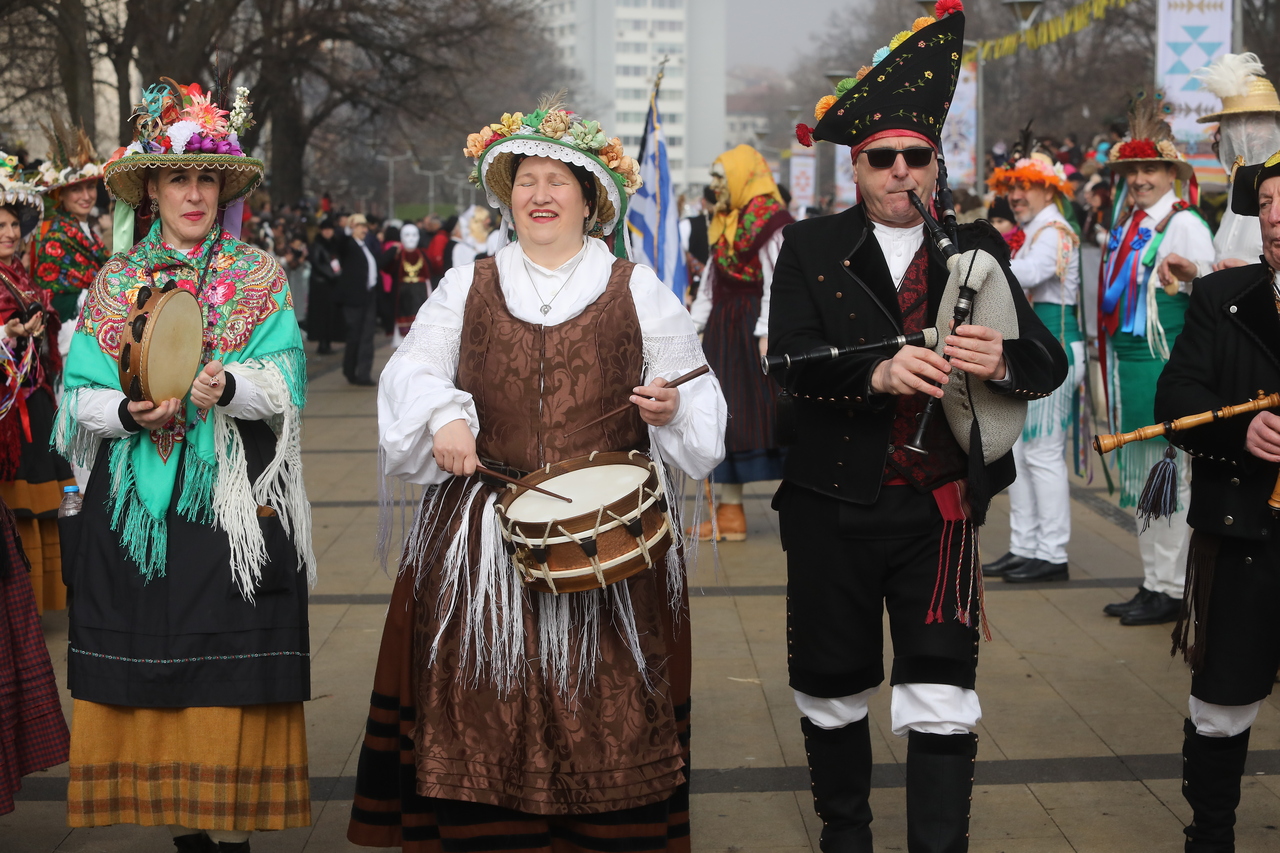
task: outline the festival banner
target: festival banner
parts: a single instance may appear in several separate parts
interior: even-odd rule
[[[953,189],[962,188],[975,189],[977,181],[977,155],[976,147],[977,131],[977,62],[975,58],[971,58],[962,63],[956,87],[942,135],[943,153],[947,166],[949,186]]]
[[[792,196],[791,209],[794,214],[803,214],[804,208],[814,205],[817,179],[815,149],[807,148],[794,140],[791,147],[789,188]]]
[[[1172,111],[1168,119],[1178,141],[1184,146],[1201,182],[1225,182],[1225,174],[1211,148],[1213,125],[1198,124],[1196,118],[1216,111],[1221,106],[1218,98],[1203,88],[1191,74],[1229,51],[1232,43],[1232,8],[1229,0],[1158,0],[1157,45],[1156,65],[1157,83],[1163,89]]]
[[[850,150],[847,146],[839,145],[832,145],[835,161],[835,196],[833,200],[833,212],[839,212],[857,204],[857,187]]]

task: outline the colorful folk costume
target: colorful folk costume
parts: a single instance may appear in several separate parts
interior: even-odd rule
[[[300,419],[306,391],[305,362],[285,273],[270,255],[235,239],[217,223],[195,247],[181,252],[163,239],[164,197],[154,226],[138,244],[110,259],[92,286],[67,362],[66,389],[55,433],[56,448],[91,472],[67,573],[71,589],[67,683],[75,700],[67,821],[74,827],[127,823],[170,826],[179,850],[205,850],[210,837],[226,850],[247,851],[248,832],[310,825],[310,806],[303,702],[310,698],[307,595],[316,570],[300,456]],[[147,178],[166,168],[215,170],[222,178],[217,204],[223,208],[259,184],[263,164],[242,154],[235,137],[249,119],[243,90],[229,118],[214,95],[168,82],[145,91],[136,141],[106,165],[106,179],[121,218],[150,195]],[[125,319],[143,290],[176,287],[195,294],[205,320],[201,363],[222,362],[226,380],[217,406],[199,411],[186,395],[172,420],[150,432],[139,427],[119,382],[118,360],[122,347],[138,341]]]
[[[1280,659],[1280,625],[1274,610],[1280,594],[1280,523],[1268,505],[1280,468],[1245,446],[1256,414],[1248,414],[1173,433],[1170,439],[1192,457],[1193,474],[1188,522],[1192,529],[1185,605],[1174,633],[1175,652],[1181,650],[1192,671],[1188,718],[1184,723],[1182,794],[1192,808],[1193,820],[1185,829],[1187,853],[1234,852],[1234,828],[1252,725],[1274,687]],[[1198,282],[1190,297],[1185,326],[1158,381],[1154,404],[1156,422],[1197,414],[1254,398],[1259,389],[1280,389],[1280,253],[1272,242],[1259,263],[1214,272]],[[1280,154],[1278,150],[1263,163],[1237,168],[1233,184],[1232,209],[1241,217],[1259,217],[1261,201],[1274,240],[1280,197]]]
[[[1109,162],[1116,186],[1114,223],[1103,257],[1099,287],[1099,344],[1106,384],[1110,432],[1127,432],[1155,422],[1152,408],[1156,381],[1182,328],[1191,285],[1185,282],[1166,290],[1157,278],[1156,269],[1173,251],[1197,265],[1202,275],[1211,269],[1214,256],[1213,234],[1195,206],[1195,183],[1192,168],[1175,147],[1169,126],[1164,120],[1162,94],[1139,96],[1130,111],[1130,137],[1110,149]],[[1141,518],[1136,522],[1145,580],[1135,596],[1127,602],[1107,606],[1106,612],[1130,626],[1174,621],[1183,595],[1188,533],[1186,514],[1190,490],[1185,463],[1180,458],[1177,465],[1184,475],[1177,496],[1178,510],[1167,520],[1152,524]],[[1158,440],[1126,444],[1115,452],[1122,508],[1136,507],[1149,472],[1171,446]],[[1151,183],[1136,171],[1143,164],[1167,165],[1175,177],[1167,193],[1136,204],[1133,182]],[[1177,183],[1188,185],[1189,202],[1176,195]]]
[[[1003,195],[1039,187],[1047,204],[1033,212],[1029,198],[1018,209],[1019,227],[1005,235],[1011,252],[1010,269],[1026,293],[1038,317],[1067,353],[1069,368],[1067,380],[1048,397],[1029,402],[1023,433],[1012,449],[1018,478],[1009,486],[1011,539],[1008,554],[983,568],[986,576],[1002,576],[1007,583],[1068,580],[1067,547],[1072,533],[1066,445],[1078,413],[1087,366],[1078,313],[1081,281],[1080,238],[1059,205],[1069,204],[1072,192],[1062,167],[1046,152],[1035,149],[1029,126],[1010,160],[987,180],[992,190]],[[1023,234],[1016,246],[1008,240],[1009,234]],[[1043,196],[1035,194],[1037,204]]]
[[[431,290],[432,271],[428,262],[426,250],[419,246],[420,234],[416,225],[406,224],[401,228],[399,244],[386,250],[382,264],[392,277],[392,300],[397,342],[405,336]]]
[[[870,795],[872,762],[868,701],[884,680],[882,615],[887,608],[893,644],[891,730],[907,740],[907,838],[911,853],[959,853],[966,851],[980,704],[974,688],[983,612],[976,535],[992,495],[1015,478],[1012,453],[967,455],[943,417],[930,419],[922,440],[928,455],[907,451],[925,396],[873,393],[874,369],[894,353],[885,350],[804,363],[787,370],[783,382],[794,400],[796,436],[788,451],[781,488],[774,499],[788,568],[788,670],[801,719],[823,850],[870,853],[872,846]],[[884,193],[868,180],[858,185],[864,201],[842,213],[787,225],[773,280],[768,341],[771,356],[875,342],[935,326],[949,276],[941,251],[920,225],[893,227],[874,221],[869,192]],[[906,136],[915,175],[936,176],[942,129],[959,71],[965,21],[958,2],[945,0],[937,5],[938,19],[922,18],[875,55],[875,65],[844,81],[817,105],[817,128],[798,127],[800,141],[823,140],[851,146],[856,175],[881,167],[885,153],[862,157]],[[1066,355],[1033,311],[1008,268],[1004,241],[993,228],[982,222],[959,226],[952,239],[993,272],[983,289],[1016,313],[1019,337],[1003,341],[1004,379],[984,383],[993,394],[1020,400],[1048,396],[1067,375]],[[900,168],[906,155],[889,153],[889,168]]]
[[[76,484],[69,464],[49,448],[56,408],[55,391],[61,381],[62,359],[56,345],[60,322],[50,305],[50,292],[34,285],[22,263],[21,248],[0,265],[0,324],[30,314],[29,306],[38,305],[45,325],[37,335],[0,336],[3,388],[0,392],[0,496],[16,516],[18,529],[28,559],[38,612],[66,607],[66,588],[62,580],[60,540],[57,513],[64,487]],[[6,209],[19,216],[23,238],[35,232],[44,209],[37,187],[20,179],[6,155],[0,152],[0,192]]]
[[[427,487],[403,554],[380,649],[348,838],[357,844],[425,853],[456,850],[489,851],[688,850],[689,628],[681,546],[638,575],[601,588],[555,595],[526,589],[504,547],[493,504],[503,484],[477,477],[455,477],[436,467],[432,437],[441,426],[462,419],[472,429],[483,466],[515,475],[595,451],[645,449],[666,473],[664,462],[703,478],[721,459],[726,409],[717,381],[710,374],[682,385],[679,412],[666,427],[647,426],[633,410],[570,435],[568,431],[626,402],[631,389],[651,377],[673,378],[705,363],[693,324],[681,303],[650,269],[614,255],[604,241],[587,235],[578,254],[556,270],[536,265],[515,241],[492,257],[450,269],[380,378],[379,424],[384,472]],[[511,223],[512,180],[526,156],[565,162],[594,209],[586,228],[609,238],[625,221],[626,196],[639,186],[636,164],[599,127],[551,104],[529,115],[513,113],[469,138],[467,150],[490,200]]]
[[[53,293],[53,306],[64,326],[57,345],[64,358],[68,351],[84,296],[109,254],[102,240],[89,224],[87,214],[83,217],[68,210],[64,197],[72,188],[90,188],[95,194],[103,175],[103,168],[90,141],[82,129],[73,138],[57,116],[49,134],[54,141],[50,156],[40,167],[38,181],[53,204],[53,212],[43,223],[31,248],[31,271],[36,284]]]
[[[751,146],[741,145],[719,156],[712,168],[712,184],[718,200],[708,233],[710,248],[709,267],[691,312],[696,323],[704,327],[703,345],[709,361],[723,385],[731,414],[726,434],[726,458],[712,475],[723,487],[713,520],[703,522],[697,536],[705,541],[714,535],[734,541],[745,540],[747,531],[741,491],[745,483],[782,478],[783,453],[775,434],[775,410],[776,384],[759,369],[759,339],[767,337],[769,297],[774,268],[782,242],[782,227],[794,220],[788,212],[764,158]]]
[[[1214,62],[1192,73],[1204,87],[1222,100],[1221,111],[1196,118],[1199,123],[1218,123],[1218,157],[1233,185],[1236,168],[1247,164],[1262,162],[1280,147],[1280,99],[1273,84],[1266,78],[1264,67],[1255,53],[1223,54]],[[1229,202],[1214,237],[1215,263],[1229,259],[1252,264],[1263,253],[1259,223],[1252,218],[1238,215]]]
[[[47,769],[68,760],[69,737],[52,666],[28,576],[30,569],[17,532],[15,516],[0,500],[0,816],[14,811],[14,795],[21,787],[21,778],[30,773]]]

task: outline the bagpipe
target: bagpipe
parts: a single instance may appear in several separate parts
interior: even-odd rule
[[[939,155],[936,203],[943,212],[941,225],[914,192],[907,193],[925,223],[926,231],[946,260],[949,277],[938,308],[936,326],[911,335],[894,336],[874,343],[848,347],[821,347],[802,353],[767,356],[760,363],[765,374],[779,375],[792,368],[872,351],[893,352],[907,345],[922,346],[940,352],[953,325],[977,324],[998,330],[1006,340],[1019,338],[1016,306],[1003,268],[995,257],[980,248],[961,253],[956,244],[958,229],[943,159]],[[940,402],[949,426],[964,452],[979,448],[984,462],[990,464],[1010,450],[1022,431],[1028,403],[993,391],[982,381],[971,381],[967,375],[957,370],[945,386],[943,398],[930,397],[917,423],[917,429],[905,449],[925,455],[924,436]]]
[[[1094,447],[1100,456],[1132,442],[1158,438],[1237,416],[1280,407],[1280,392],[1265,394],[1260,390],[1256,399],[1239,404],[1224,406],[1216,409],[1148,426],[1126,433],[1095,435]],[[1138,516],[1147,520],[1171,515],[1176,507],[1177,479],[1174,448],[1170,446],[1161,460],[1152,469],[1138,503]],[[1280,476],[1268,501],[1268,505],[1275,513],[1280,514]]]

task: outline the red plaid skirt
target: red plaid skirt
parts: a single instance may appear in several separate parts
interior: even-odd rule
[[[8,507],[0,502],[0,815],[14,810],[13,794],[21,787],[21,776],[68,761],[69,733],[61,708],[55,679],[37,611],[27,562],[14,528],[14,518]]]

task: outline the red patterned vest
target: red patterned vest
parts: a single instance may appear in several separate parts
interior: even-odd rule
[[[927,492],[945,483],[963,478],[967,472],[967,458],[952,433],[940,406],[936,407],[925,435],[924,446],[929,451],[927,456],[904,449],[915,432],[919,418],[929,398],[922,393],[912,395],[899,395],[896,400],[896,410],[891,432],[891,451],[887,460],[883,476],[884,481],[904,479],[919,491]],[[898,300],[905,333],[919,332],[926,326],[928,310],[928,281],[929,259],[926,246],[922,245],[909,266],[898,292]]]

